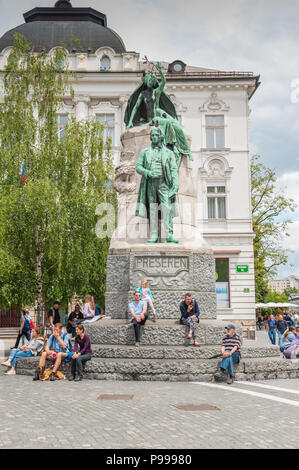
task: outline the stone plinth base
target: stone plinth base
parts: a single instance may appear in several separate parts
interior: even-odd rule
[[[133,293],[143,279],[148,280],[151,291],[155,300],[155,308],[160,319],[174,319],[180,317],[179,306],[184,297],[185,293],[190,292],[199,304],[201,319],[216,319],[215,267],[214,257],[210,249],[204,249],[195,251],[184,249],[179,245],[169,244],[146,244],[125,250],[110,249],[107,260],[106,307],[106,314],[114,318],[128,318],[128,303],[133,300]]]

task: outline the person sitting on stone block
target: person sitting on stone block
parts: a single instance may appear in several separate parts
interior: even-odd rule
[[[232,385],[234,372],[233,369],[233,363],[240,363],[241,353],[240,349],[241,347],[241,341],[240,337],[236,334],[235,330],[235,326],[232,324],[228,324],[225,328],[227,331],[227,335],[223,338],[221,347],[221,351],[222,359],[218,367],[219,368],[219,372],[215,374],[215,379],[219,379],[222,378],[227,369],[228,375],[227,383]]]
[[[129,303],[128,310],[132,317],[131,323],[133,324],[135,332],[135,345],[138,346],[140,345],[140,326],[145,325],[146,321],[149,317],[146,315],[147,309],[147,303],[140,300],[141,296],[139,290],[135,290],[134,294],[134,298],[133,302]]]
[[[88,335],[84,333],[84,329],[83,325],[78,325],[76,328],[76,335],[74,347],[74,353],[71,360],[71,376],[69,380],[81,381],[83,378],[83,363],[89,361],[92,357],[92,351],[91,346],[90,339]],[[77,371],[77,377],[75,376]]]
[[[296,329],[294,326],[290,326],[284,333],[281,339],[280,348],[280,350],[283,354],[284,350],[285,350],[290,347],[293,341],[295,340],[296,336]]]
[[[185,299],[181,302],[180,306],[181,316],[180,323],[189,326],[189,332],[187,338],[190,339],[193,337],[194,342],[194,346],[198,347],[201,345],[197,341],[197,325],[199,321],[200,312],[198,304],[196,300],[192,299],[192,295],[189,293],[185,293]]]
[[[28,345],[25,345],[20,348],[15,348],[11,350],[9,357],[6,361],[1,364],[10,368],[10,370],[5,375],[16,375],[16,365],[18,357],[30,357],[35,356],[41,352],[43,348],[44,343],[44,339],[40,336],[40,329],[37,325],[32,331],[32,339],[30,340]]]
[[[153,321],[156,321],[157,317],[157,314],[153,304],[154,302],[154,300],[151,292],[149,286],[149,282],[146,280],[142,280],[138,289],[141,295],[141,300],[146,302],[147,303],[147,307],[150,306],[151,310],[153,313]]]
[[[67,333],[62,333],[62,323],[56,323],[53,328],[53,333],[50,337],[45,348],[45,352],[42,353],[38,368],[36,369],[35,374],[33,380],[39,380],[43,374],[45,369],[46,360],[49,358],[56,358],[53,370],[50,377],[50,381],[55,381],[55,375],[59,368],[63,359],[67,358],[70,354],[71,348],[70,342]]]
[[[283,351],[283,354],[285,358],[290,359],[294,359],[299,358],[299,327],[296,327],[296,336],[295,338],[289,347]]]

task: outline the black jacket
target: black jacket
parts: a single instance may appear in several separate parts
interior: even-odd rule
[[[197,317],[198,318],[200,314],[200,312],[198,304],[196,300],[194,299],[192,299],[191,304],[193,307],[191,311],[189,312],[187,311],[188,307],[188,305],[184,302],[186,301],[182,301],[180,305],[181,317],[180,322],[182,325],[182,319],[185,318],[189,318],[187,317],[192,316],[195,314]]]

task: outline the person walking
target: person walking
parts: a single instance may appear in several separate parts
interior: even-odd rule
[[[140,293],[141,296],[141,300],[146,302],[147,304],[147,309],[149,305],[153,314],[153,319],[155,322],[157,318],[157,314],[153,304],[154,302],[154,300],[152,294],[150,290],[148,281],[146,280],[142,280],[138,289]]]
[[[271,314],[267,321],[268,331],[268,335],[271,342],[271,343],[275,345],[276,343],[276,330],[277,322],[273,314]]]
[[[140,326],[144,326],[148,318],[146,314],[147,310],[147,302],[141,301],[140,297],[141,297],[139,290],[135,290],[134,295],[134,301],[128,305],[128,312],[132,315],[131,324],[133,324],[135,332],[135,346],[140,346]]]
[[[25,309],[22,310],[20,329],[19,330],[19,331],[14,348],[14,349],[18,349],[19,343],[22,336],[24,335],[28,341],[29,342],[30,341],[31,331],[30,326],[31,318],[29,314],[29,310]]]
[[[186,293],[184,299],[180,305],[180,310],[181,314],[180,323],[189,327],[189,332],[187,338],[189,339],[193,338],[194,346],[198,347],[201,345],[197,341],[197,325],[199,321],[200,312],[198,304],[196,300],[192,298],[192,293]]]
[[[32,339],[30,340],[28,345],[21,346],[21,348],[17,348],[12,350],[7,360],[1,364],[10,368],[10,370],[5,375],[16,375],[16,369],[17,359],[20,357],[28,357],[35,356],[40,353],[43,348],[44,344],[44,339],[41,335],[39,326],[35,326],[32,331]]]
[[[89,361],[92,357],[92,351],[91,346],[90,339],[88,335],[84,333],[84,329],[83,325],[78,325],[76,328],[76,335],[74,347],[74,353],[72,357],[71,364],[71,376],[69,380],[80,381],[83,379],[83,363]],[[77,371],[77,377],[75,376]]]
[[[284,333],[288,328],[288,324],[286,320],[284,320],[282,315],[279,315],[276,327],[277,328],[278,338],[278,344],[280,347],[282,337]]]

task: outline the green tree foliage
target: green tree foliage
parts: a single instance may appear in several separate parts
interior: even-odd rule
[[[282,248],[281,243],[283,237],[288,235],[287,228],[291,220],[285,218],[285,214],[289,212],[293,212],[296,206],[293,200],[285,196],[276,186],[277,178],[274,171],[266,167],[260,160],[260,156],[253,156],[251,162],[251,181],[252,203],[253,229],[255,233],[254,246],[255,279],[256,297],[256,302],[264,302],[268,291],[267,283],[269,278],[275,276],[278,266],[286,264],[287,262],[289,250]]]
[[[13,52],[9,57],[4,76],[5,98],[0,110],[0,305],[40,305],[59,297],[66,304],[76,292],[79,297],[89,293],[96,295],[98,302],[104,304],[106,259],[109,243],[108,237],[99,240],[95,233],[95,227],[98,220],[96,209],[99,204],[108,202],[116,206],[116,196],[112,185],[113,169],[109,142],[103,142],[103,127],[97,120],[78,122],[72,117],[61,136],[57,124],[57,113],[62,109],[64,97],[73,98],[73,91],[70,85],[71,74],[68,70],[66,50],[61,46],[50,58],[46,53],[31,54],[29,45],[23,36],[16,34]],[[26,164],[25,185],[21,180],[21,174]]]
[[[269,302],[278,303],[283,303],[288,302],[288,300],[287,296],[283,293],[278,292],[269,290],[266,295],[265,298],[265,303],[271,303]]]
[[[292,294],[297,294],[298,292],[298,290],[294,287],[290,287],[285,289],[284,290],[284,294],[288,297]]]

